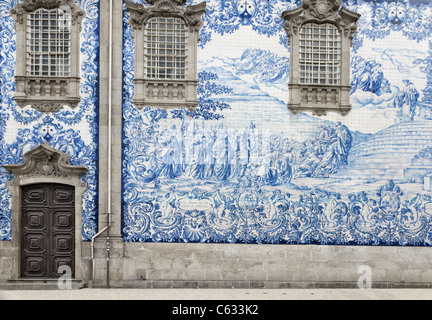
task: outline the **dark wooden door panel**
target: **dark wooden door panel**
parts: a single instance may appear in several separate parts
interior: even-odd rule
[[[74,253],[74,238],[71,236],[67,234],[60,234],[54,233],[50,243],[52,244],[51,251],[54,255],[55,254],[63,256],[68,255],[70,256],[73,251]]]
[[[56,208],[52,210],[50,214],[52,230],[55,231],[72,232],[74,229],[74,212],[71,212],[70,208]]]
[[[23,242],[26,255],[27,254],[42,254],[46,252],[47,252],[47,247],[46,234],[42,233],[38,233],[34,232],[35,233],[27,233],[23,238]]]
[[[33,188],[29,187],[24,187],[22,191],[22,204],[25,205],[44,207],[48,207],[48,198],[47,189],[42,185],[38,185]]]
[[[57,273],[59,267],[67,264],[70,268],[74,277],[75,237],[75,201],[74,188],[66,185],[52,184],[40,184],[35,185],[26,186],[22,188],[22,234],[21,275],[24,277],[45,277],[49,278],[62,276]]]
[[[54,255],[56,256],[53,256],[50,262],[51,264],[51,270],[53,270],[51,276],[57,278],[63,275],[63,274],[57,272],[62,265],[66,265],[70,267],[72,266],[70,265],[74,265],[74,259],[68,255],[64,256],[58,255]],[[72,277],[74,277],[73,267],[72,269],[71,267],[72,273]]]
[[[42,230],[46,229],[46,215],[45,210],[47,209],[41,208],[28,208],[28,207],[22,209],[23,213],[23,228],[25,229],[38,230]]]
[[[75,202],[75,198],[74,193],[73,191],[72,193],[70,188],[65,188],[66,186],[64,187],[59,187],[53,190],[52,193],[52,204],[57,207],[60,206],[74,206]]]
[[[22,268],[22,276],[25,277],[47,277],[47,274],[46,269],[47,271],[46,262],[46,258],[43,256],[38,255],[34,256],[30,255],[28,255],[23,258],[21,262]]]

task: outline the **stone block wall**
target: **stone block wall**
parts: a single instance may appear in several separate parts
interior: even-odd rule
[[[425,247],[337,246],[309,245],[263,245],[259,246],[243,244],[178,244],[156,243],[133,243],[117,244],[111,259],[117,260],[110,265],[110,287],[158,288],[182,288],[186,287],[213,288],[313,288],[336,287],[356,288],[364,286],[369,271],[371,288],[419,287],[423,288],[432,285],[432,272],[429,267],[432,256],[432,251]],[[101,240],[98,244],[96,264],[99,281],[95,282],[95,286],[106,286],[106,260],[104,244]]]

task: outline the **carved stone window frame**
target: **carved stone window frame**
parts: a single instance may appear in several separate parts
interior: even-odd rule
[[[85,13],[73,0],[25,0],[13,7],[10,12],[15,21],[16,35],[16,67],[15,74],[16,88],[14,99],[18,105],[22,108],[28,105],[41,112],[55,112],[61,110],[65,105],[75,109],[80,102],[80,39],[81,23]],[[55,9],[66,8],[70,9],[72,23],[71,38],[71,51],[70,55],[71,63],[70,73],[68,77],[52,76],[31,76],[27,74],[27,22],[28,14],[34,12],[40,8],[44,8],[48,10]]]
[[[134,78],[135,92],[133,101],[136,108],[141,109],[148,106],[152,107],[171,108],[185,108],[192,110],[198,106],[197,89],[198,82],[197,77],[197,47],[199,40],[199,32],[203,24],[201,17],[205,13],[206,6],[205,2],[195,5],[185,6],[187,0],[147,0],[149,7],[126,0],[126,7],[130,15],[129,22],[133,29],[133,35],[135,42],[135,74]],[[154,17],[173,17],[182,19],[186,25],[188,33],[187,54],[186,63],[187,67],[185,79],[155,79],[147,78],[145,74],[145,45],[144,33],[148,20]]]
[[[311,111],[315,115],[325,115],[329,111],[337,112],[342,115],[346,115],[351,110],[350,97],[350,92],[351,88],[350,83],[350,52],[354,35],[357,29],[356,22],[360,18],[360,14],[351,11],[341,6],[341,0],[303,0],[302,5],[294,9],[282,12],[282,17],[284,21],[284,28],[288,35],[290,50],[289,100],[288,105],[289,110],[294,114],[305,111]],[[339,85],[301,84],[300,81],[299,61],[300,55],[300,45],[299,32],[303,25],[309,23],[315,23],[319,24],[328,23],[335,25],[339,32],[341,37],[341,64],[340,81]]]
[[[15,252],[13,262],[13,273],[12,278],[18,279],[20,275],[20,257],[21,247],[20,236],[22,225],[21,218],[21,192],[23,186],[46,183],[63,184],[75,187],[75,278],[83,280],[85,276],[84,267],[80,263],[82,256],[82,213],[83,215],[82,200],[83,195],[87,190],[87,184],[80,179],[80,176],[88,171],[87,167],[70,165],[68,155],[60,151],[53,148],[45,142],[24,154],[23,160],[22,164],[3,165],[2,167],[14,174],[14,179],[9,182],[7,186],[12,196],[12,238],[11,249]]]

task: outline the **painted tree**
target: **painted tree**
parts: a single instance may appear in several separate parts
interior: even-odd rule
[[[217,74],[204,71],[198,74],[198,85],[197,90],[199,106],[194,111],[176,110],[172,111],[172,117],[182,119],[184,114],[189,115],[192,119],[215,120],[223,119],[224,117],[220,112],[226,109],[231,109],[230,105],[222,101],[215,99],[214,96],[225,94],[229,94],[233,92],[233,89],[227,86],[216,83],[218,79]]]

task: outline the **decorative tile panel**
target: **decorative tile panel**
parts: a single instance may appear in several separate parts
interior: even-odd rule
[[[43,142],[48,142],[52,147],[68,154],[72,165],[86,166],[90,170],[81,178],[88,185],[88,190],[83,197],[83,240],[89,240],[97,231],[97,202],[98,197],[97,184],[98,127],[99,31],[99,0],[76,0],[75,2],[85,13],[85,17],[82,22],[81,37],[81,83],[80,87],[81,101],[77,107],[73,109],[66,107],[60,111],[52,110],[47,113],[38,111],[27,107],[21,109],[13,99],[16,84],[14,77],[16,63],[15,59],[16,51],[16,38],[13,19],[10,14],[10,9],[17,4],[18,0],[0,0],[0,83],[1,87],[0,102],[0,161],[1,165],[22,163],[24,153],[36,147]],[[11,240],[11,196],[6,187],[7,182],[13,178],[5,169],[0,168],[0,240]],[[62,83],[41,82],[28,83],[30,90],[38,91],[41,95],[48,90],[53,90],[62,96]]]
[[[310,113],[290,114],[286,106],[289,95],[286,85],[289,73],[289,49],[282,25],[281,12],[298,7],[301,2],[293,0],[208,0],[198,55],[199,79],[198,87],[199,107],[193,112],[181,109],[167,111],[135,106],[131,99],[134,93],[133,74],[134,43],[128,20],[128,12],[124,11],[123,112],[123,196],[122,229],[125,241],[160,242],[251,243],[362,245],[432,245],[432,192],[429,181],[432,171],[429,150],[432,146],[432,4],[428,1],[383,1],[349,0],[343,2],[348,9],[361,14],[351,53],[351,113],[344,117],[335,114],[318,117]],[[302,98],[315,103],[330,103],[337,98],[337,92],[318,92],[313,89],[302,93]],[[203,2],[190,0],[188,5]]]

